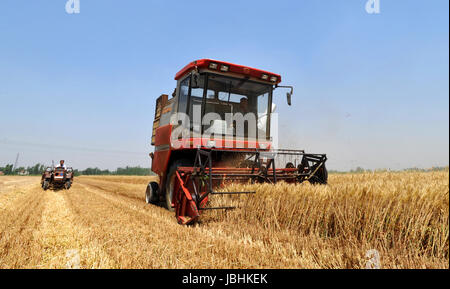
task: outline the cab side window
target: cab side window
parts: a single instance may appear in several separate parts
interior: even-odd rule
[[[185,78],[180,84],[180,90],[178,104],[178,108],[177,112],[180,113],[182,112],[183,113],[187,114],[188,101],[189,87],[189,83],[190,77]]]

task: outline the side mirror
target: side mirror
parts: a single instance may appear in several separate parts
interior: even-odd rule
[[[291,91],[287,92],[286,97],[287,95],[287,102],[290,107],[291,103],[291,100],[293,92],[293,86],[278,86],[276,87],[283,88],[289,88],[290,90]]]

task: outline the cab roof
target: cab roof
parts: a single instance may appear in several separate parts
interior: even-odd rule
[[[281,76],[278,74],[250,67],[240,65],[217,60],[207,59],[199,59],[201,60],[196,60],[188,64],[175,75],[175,80],[180,79],[188,73],[196,68],[206,68],[212,70],[216,70],[222,73],[230,72],[236,74],[253,77],[274,84],[279,84],[281,81]]]

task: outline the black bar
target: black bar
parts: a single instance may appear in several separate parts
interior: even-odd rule
[[[28,285],[28,280],[33,280],[33,284],[47,286],[49,279],[62,276],[65,280],[69,280],[76,287],[82,287],[86,285],[86,279],[91,278],[90,282],[93,286],[103,286],[107,283],[114,284],[120,287],[135,287],[151,280],[164,280],[164,288],[193,288],[197,289],[208,288],[225,288],[230,289],[241,288],[291,288],[298,284],[315,284],[319,282],[324,287],[346,287],[353,288],[349,281],[359,278],[363,280],[370,280],[371,286],[375,288],[386,288],[386,279],[395,288],[408,288],[414,285],[423,284],[430,288],[438,287],[448,279],[448,269],[407,270],[403,269],[369,270],[351,270],[347,269],[339,270],[276,269],[242,269],[252,267],[258,268],[264,267],[257,258],[253,264],[235,265],[241,269],[151,269],[147,270],[137,269],[122,270],[118,269],[100,270],[91,269],[85,270],[73,270],[57,269],[47,270],[43,269],[29,270],[0,270],[0,277],[4,283],[9,280],[18,284]],[[247,274],[251,275],[264,276],[263,281],[254,283],[230,282],[232,276],[240,275]],[[191,278],[199,276],[213,276],[216,282],[202,283],[193,282]],[[117,267],[124,268],[132,267],[119,263]],[[210,268],[214,266],[206,264],[200,267]],[[294,264],[289,268],[297,268],[301,267]],[[176,265],[170,264],[165,267],[176,267]],[[220,265],[225,268],[233,266]],[[297,285],[296,287],[307,287]]]

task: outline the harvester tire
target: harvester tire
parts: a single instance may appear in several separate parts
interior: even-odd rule
[[[150,182],[147,187],[145,195],[147,205],[148,204],[154,204],[158,203],[159,199],[159,187],[158,183],[154,182]]]
[[[327,184],[328,176],[328,172],[325,166],[325,164],[323,164],[318,170],[313,177],[309,179],[309,182],[312,184],[322,184],[326,185]]]
[[[45,190],[47,190],[49,187],[50,186],[49,181],[45,180],[44,181],[42,185],[42,188]]]
[[[170,211],[174,211],[174,208],[172,208],[172,199],[175,180],[176,174],[175,174],[178,167],[184,167],[182,166],[190,167],[193,165],[191,160],[186,159],[182,159],[174,162],[171,166],[168,173],[165,186],[165,207]]]

